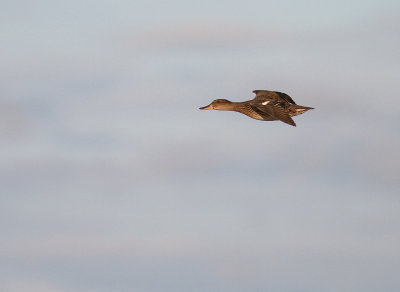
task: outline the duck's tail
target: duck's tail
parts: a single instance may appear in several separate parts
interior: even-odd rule
[[[296,116],[302,114],[307,111],[315,108],[303,106],[297,105],[292,105],[291,117],[292,116]]]

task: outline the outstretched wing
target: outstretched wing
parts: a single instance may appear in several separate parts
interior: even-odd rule
[[[280,99],[292,104],[296,104],[292,98],[288,95],[284,93],[275,91],[261,90],[255,90],[252,92],[256,94],[256,97],[254,98],[258,99],[260,97],[267,97],[273,99],[279,100]]]
[[[286,109],[284,102],[280,102],[275,99],[277,98],[270,98],[266,96],[260,96],[250,101],[251,108],[255,111],[260,115],[266,120],[279,120],[293,126],[297,126],[293,120],[290,116]]]

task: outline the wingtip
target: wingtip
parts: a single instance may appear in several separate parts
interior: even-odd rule
[[[287,121],[285,121],[286,123],[292,126],[296,127],[296,125],[295,121],[291,118]]]
[[[288,121],[284,120],[279,120],[289,125],[296,127],[297,126],[295,122],[292,120],[286,120]]]

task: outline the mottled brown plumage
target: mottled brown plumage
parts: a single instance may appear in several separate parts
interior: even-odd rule
[[[212,109],[219,110],[236,111],[258,120],[267,121],[279,120],[293,126],[297,126],[291,117],[302,114],[304,112],[314,108],[297,105],[289,95],[281,92],[264,90],[254,90],[256,97],[252,100],[241,102],[234,102],[224,99],[216,99],[209,105],[199,109]]]

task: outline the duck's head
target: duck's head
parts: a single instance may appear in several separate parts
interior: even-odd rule
[[[219,110],[230,110],[232,102],[228,100],[224,99],[217,99],[212,102],[212,103],[207,106],[201,107],[198,109],[204,110],[208,110],[212,109]]]

